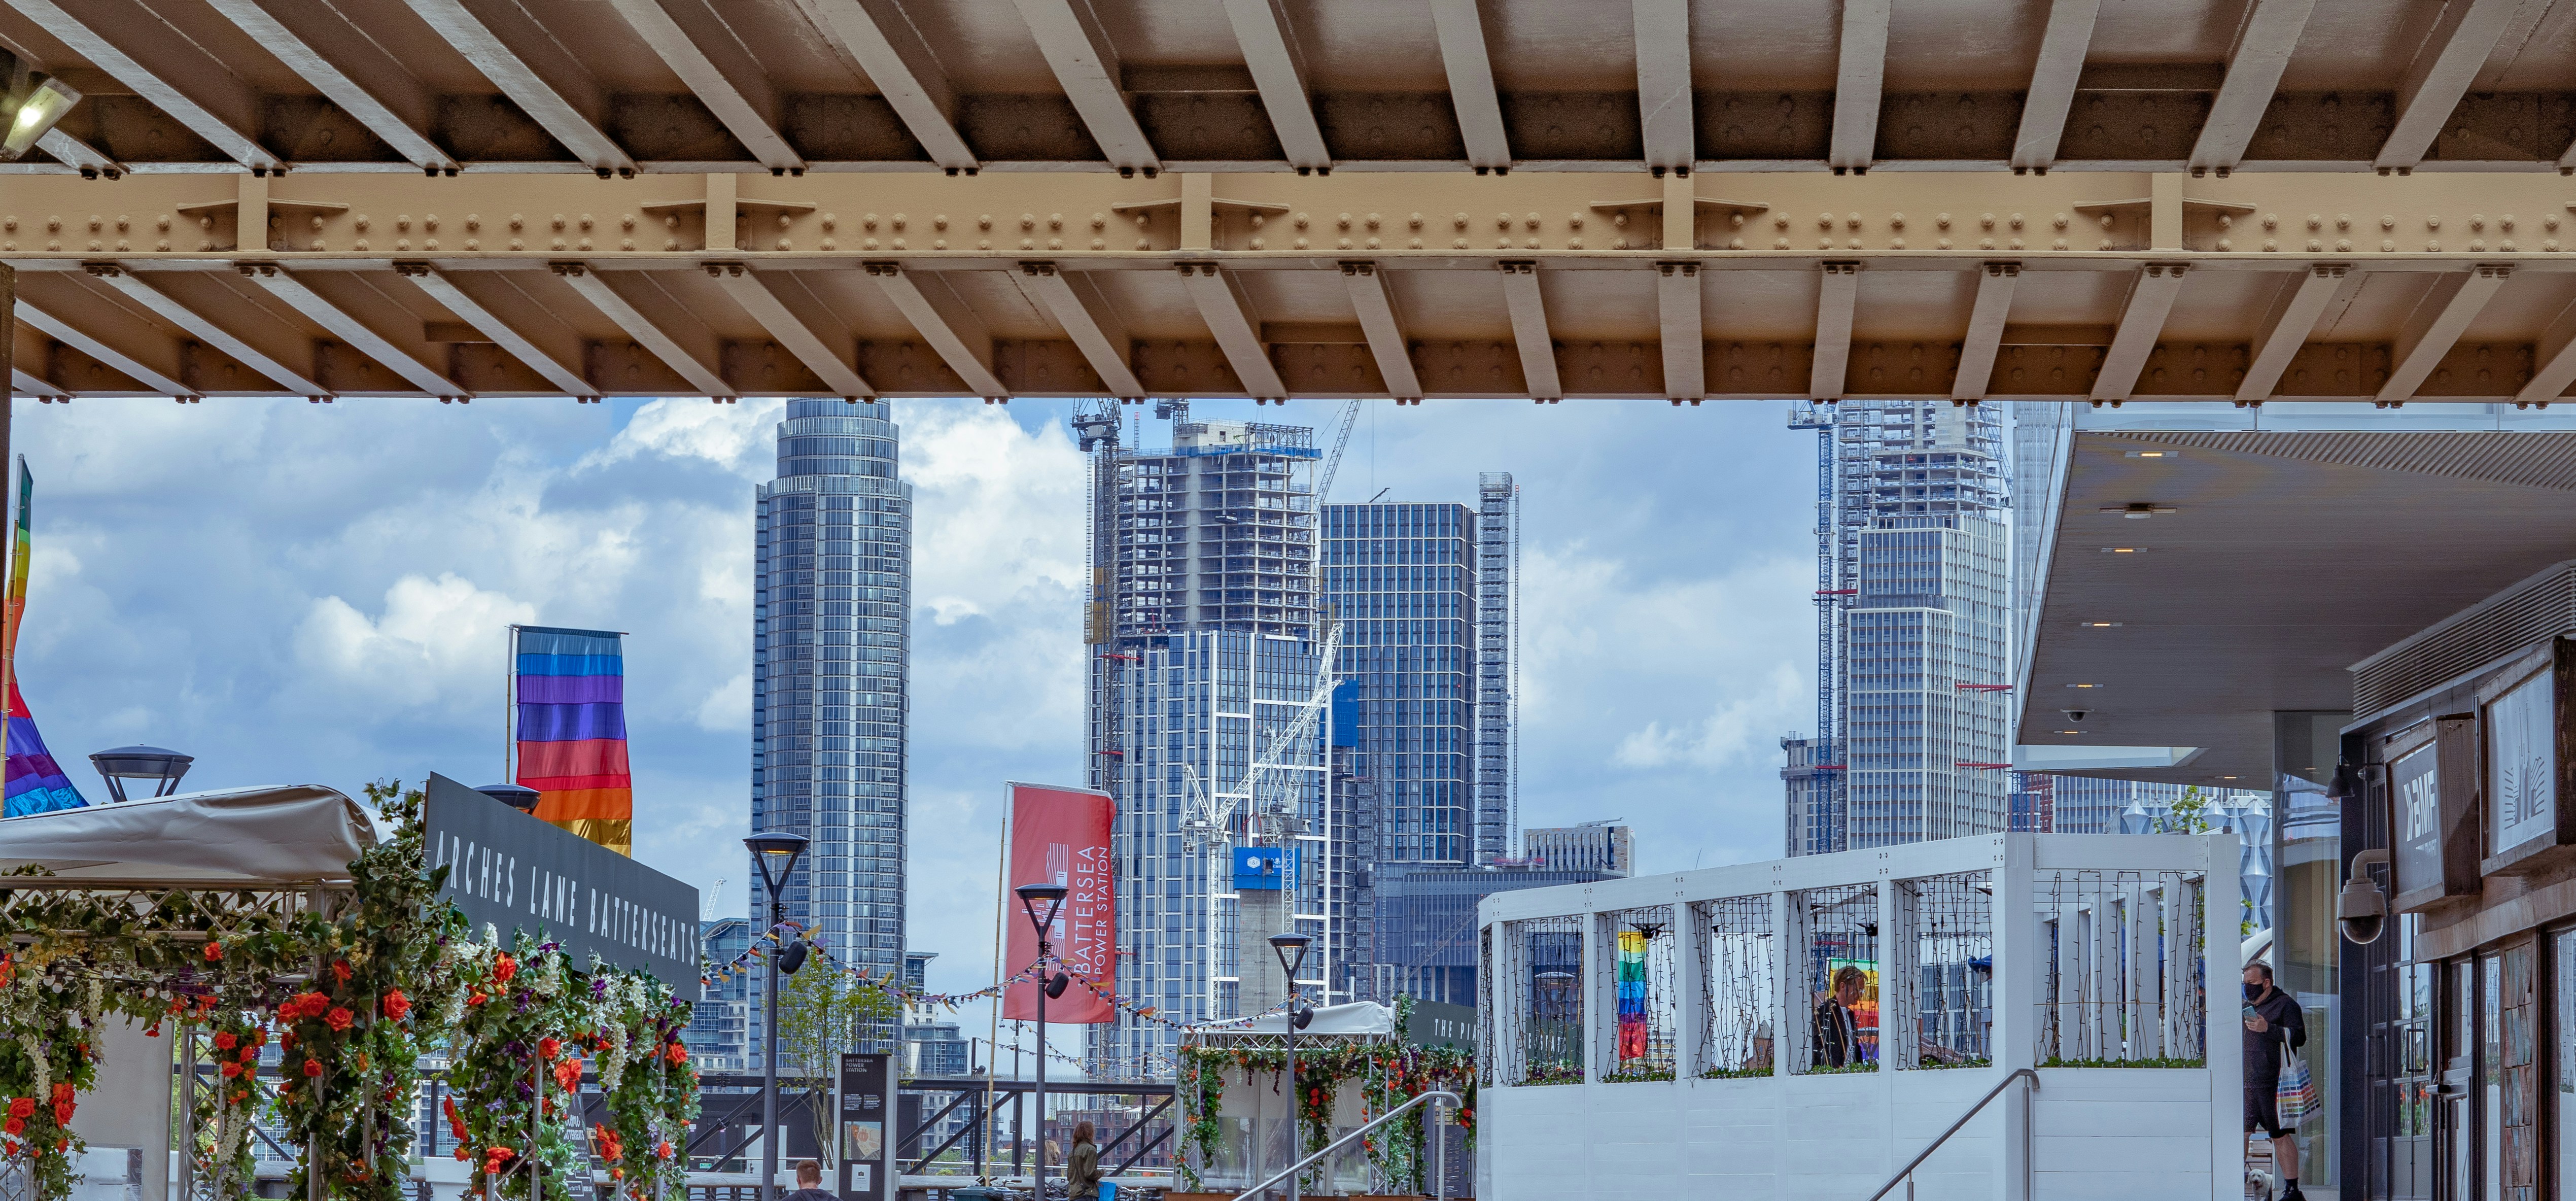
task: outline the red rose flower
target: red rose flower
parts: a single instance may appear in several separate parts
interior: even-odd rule
[[[492,975],[496,984],[507,984],[513,977],[517,969],[517,963],[511,955],[503,953],[495,957],[492,967]]]
[[[346,984],[352,976],[352,971],[345,960],[333,961],[330,970],[337,981],[342,984]]]
[[[567,1059],[555,1065],[554,1076],[559,1086],[567,1092],[577,1090],[581,1077],[581,1065],[577,1059]]]
[[[223,947],[219,941],[210,940],[204,947],[203,956],[208,963],[221,961],[223,954]]]
[[[67,1082],[57,1082],[53,1088],[51,1099],[58,1104],[75,1099],[75,1090],[73,1085]]]
[[[354,1022],[354,1014],[346,1008],[334,1007],[328,1013],[326,1023],[336,1032],[346,1032]]]
[[[241,1064],[237,1062],[227,1061],[221,1064],[221,1075],[227,1078],[238,1077],[243,1069]]]
[[[214,1041],[215,1045],[220,1049],[228,1052],[234,1050],[239,1045],[239,1039],[234,1033],[226,1031],[216,1033]]]
[[[76,1106],[69,1102],[58,1102],[53,1108],[57,1126],[67,1126],[71,1120]]]
[[[469,1153],[466,1147],[458,1146],[454,1152],[454,1158],[459,1161],[466,1161],[469,1157]]]
[[[12,1100],[8,1108],[8,1116],[15,1118],[25,1118],[33,1115],[37,1103],[33,1098],[25,1097],[20,1097]]]
[[[676,1066],[687,1062],[688,1056],[685,1045],[679,1042],[672,1042],[666,1046],[666,1057],[670,1063]]]
[[[546,1061],[551,1062],[559,1056],[561,1044],[558,1040],[550,1037],[539,1040],[538,1048],[541,1058]]]
[[[304,1063],[303,1073],[307,1077],[319,1077],[323,1072],[323,1066],[315,1059],[308,1057]]]
[[[246,1064],[256,1061],[259,1052],[257,1046],[244,1046],[240,1049],[238,1057],[241,1062]]]
[[[385,1016],[390,1019],[399,1021],[405,1018],[411,1007],[410,1000],[399,990],[392,990],[387,993],[382,1002],[382,1009]]]
[[[656,1152],[657,1158],[668,1159],[673,1155],[673,1149],[671,1143],[666,1140],[659,1143]]]
[[[25,1122],[20,1118],[14,1116],[6,1119],[5,1123],[0,1123],[0,1129],[5,1129],[6,1133],[13,1135],[22,1134],[25,1129]]]

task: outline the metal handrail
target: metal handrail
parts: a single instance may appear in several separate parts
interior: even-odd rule
[[[1457,1094],[1444,1090],[1430,1090],[1416,1096],[1385,1114],[1344,1135],[1235,1197],[1233,1201],[1251,1201],[1268,1188],[1292,1176],[1418,1106],[1436,1100],[1446,1101],[1454,1107],[1463,1108],[1463,1101]],[[1437,1196],[1443,1201],[1446,1197],[1445,1163],[1436,1163],[1434,1185]],[[1435,1135],[1433,1139],[1435,1159],[1445,1159],[1445,1139]]]
[[[1950,1137],[1958,1132],[1989,1103],[2017,1080],[2027,1078],[2032,1091],[2037,1092],[2041,1082],[2033,1068],[2022,1068],[2009,1074],[1948,1128],[1865,1201],[1879,1201],[1899,1184],[1907,1181],[1915,1170]]]

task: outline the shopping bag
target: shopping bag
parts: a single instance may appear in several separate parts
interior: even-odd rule
[[[2276,1110],[2278,1118],[2284,1127],[2295,1127],[2316,1114],[2321,1104],[2318,1089],[2307,1066],[2299,1056],[2285,1046],[2283,1062],[2276,1088]]]

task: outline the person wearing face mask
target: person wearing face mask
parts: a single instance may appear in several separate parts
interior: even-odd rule
[[[2253,963],[2243,970],[2245,1014],[2242,1020],[2245,1085],[2245,1131],[2262,1130],[2272,1139],[2275,1165],[2284,1185],[2278,1201],[2303,1201],[2298,1182],[2298,1154],[2293,1130],[2284,1127],[2277,1114],[2276,1093],[2285,1047],[2294,1050],[2305,1044],[2304,1018],[2298,1002],[2274,987],[2272,970],[2267,964]]]

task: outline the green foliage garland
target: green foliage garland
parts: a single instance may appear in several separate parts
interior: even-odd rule
[[[1466,1103],[1457,1115],[1472,1137],[1476,1071],[1474,1053],[1465,1050],[1354,1043],[1300,1045],[1296,1058],[1297,1109],[1303,1150],[1312,1154],[1331,1142],[1333,1105],[1343,1081],[1362,1081],[1365,1118],[1375,1118],[1427,1090],[1443,1087],[1459,1094]],[[1247,1079],[1268,1073],[1276,1089],[1287,1066],[1284,1048],[1183,1046],[1180,1050],[1184,1135],[1180,1175],[1191,1191],[1202,1184],[1197,1168],[1219,1154],[1223,1135],[1222,1100],[1226,1072],[1241,1071]],[[1387,1186],[1398,1192],[1421,1189],[1427,1120],[1421,1110],[1413,1117],[1362,1141]]]
[[[68,1127],[77,1104],[77,1093],[95,1083],[96,1061],[91,1046],[101,998],[69,961],[30,961],[27,957],[0,954],[0,1020],[11,1034],[0,1046],[0,1096],[6,1099],[0,1122],[0,1161],[26,1167],[41,1198],[67,1196],[72,1183],[71,1156],[86,1146]]]
[[[284,1061],[278,1109],[297,1146],[320,1149],[321,1162],[301,1164],[289,1183],[290,1194],[304,1196],[305,1172],[318,1168],[337,1194],[352,1201],[399,1201],[408,1192],[409,1154],[414,1135],[408,1112],[423,1041],[416,1007],[435,1014],[458,985],[453,940],[463,929],[462,918],[435,895],[447,869],[423,871],[423,792],[393,783],[368,784],[366,794],[392,826],[393,834],[351,864],[355,903],[306,924],[305,941],[314,966],[305,989],[275,1009]]]
[[[696,1075],[680,1037],[692,1011],[689,1003],[674,999],[667,988],[647,975],[595,977],[594,987],[603,1002],[602,1023],[594,1044],[600,1083],[606,1095],[609,1123],[603,1130],[603,1153],[620,1193],[637,1201],[656,1201],[681,1195],[686,1186],[687,1162],[682,1154],[689,1123],[697,1115]]]

